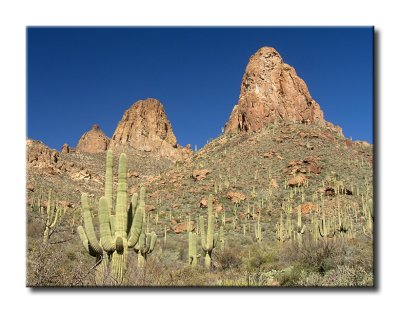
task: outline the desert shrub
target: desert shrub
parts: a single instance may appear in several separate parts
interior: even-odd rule
[[[357,267],[363,267],[366,271],[373,272],[373,246],[372,242],[369,238],[368,240],[355,240],[347,244],[347,248],[348,252],[347,257],[346,264],[350,266]]]
[[[64,251],[60,250],[60,245],[44,244],[41,243],[41,239],[37,240],[30,239],[28,242],[27,261],[27,273],[26,282],[27,286],[68,286],[85,285],[89,284],[87,278],[87,273],[82,271],[80,267],[74,268],[74,263],[71,262],[69,253],[68,256]]]
[[[213,260],[214,266],[218,269],[226,270],[229,269],[236,269],[240,267],[242,263],[242,259],[240,254],[240,250],[235,246],[228,246],[230,247],[226,247],[223,251],[219,250],[218,250],[214,253]]]
[[[355,267],[351,267],[344,265],[340,265],[335,269],[331,270],[327,272],[323,275],[318,273],[303,271],[301,273],[298,281],[293,284],[299,286],[316,287],[352,287],[369,286],[373,286],[373,273],[367,271],[363,268],[359,266]]]
[[[280,286],[288,286],[286,287],[296,286],[296,285],[300,278],[304,270],[300,267],[296,266],[292,267],[290,267],[286,270],[281,272],[276,275],[276,279],[278,280]]]
[[[28,215],[27,224],[27,234],[29,237],[36,238],[42,238],[43,236],[43,223],[41,222],[39,217],[36,217],[32,215]]]
[[[193,267],[188,265],[184,265],[177,269],[164,274],[166,277],[165,285],[170,286],[209,286],[213,284],[210,281],[210,276],[209,271],[204,268],[199,266]]]
[[[257,271],[261,272],[264,271],[268,271],[276,267],[276,266],[279,261],[278,255],[278,251],[276,251],[275,247],[265,243],[261,245],[257,243],[255,245],[254,243],[247,248],[243,250],[243,263],[247,271]]]
[[[296,243],[288,244],[283,252],[282,256],[288,258],[292,265],[299,268],[314,272],[323,273],[339,265],[343,264],[346,254],[346,245],[342,242],[338,240],[320,240],[316,242],[307,237],[306,237],[301,246],[297,245]]]

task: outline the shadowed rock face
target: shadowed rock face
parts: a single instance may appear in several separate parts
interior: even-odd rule
[[[80,139],[76,147],[76,151],[82,152],[93,153],[103,152],[107,150],[110,140],[103,132],[97,124],[95,124],[90,131],[86,132]]]
[[[135,103],[127,110],[126,110],[113,135],[110,144],[110,148],[116,150],[129,148],[133,148],[142,151],[151,153],[158,156],[170,158],[175,160],[182,159],[187,149],[178,146],[176,138],[174,134],[170,123],[167,117],[161,102],[155,99],[150,98],[145,100],[140,100]]]
[[[294,68],[284,62],[278,52],[273,48],[267,47],[263,47],[256,52],[250,59],[242,79],[241,89],[238,104],[234,107],[229,120],[225,126],[224,133],[230,133],[256,131],[263,127],[264,125],[281,119],[285,120],[309,123],[324,122],[323,113],[317,102],[313,100],[304,81],[298,76]]]

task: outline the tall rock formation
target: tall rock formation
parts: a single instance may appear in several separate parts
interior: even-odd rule
[[[305,83],[297,74],[294,68],[284,62],[279,54],[274,48],[268,47],[263,47],[256,52],[250,59],[242,79],[241,89],[238,103],[234,108],[224,130],[225,133],[234,133],[244,131],[257,131],[265,125],[276,120],[284,120],[304,122],[309,123],[324,122],[323,113],[318,104],[311,96]]]
[[[76,151],[82,152],[95,153],[107,151],[110,140],[103,132],[97,124],[94,124],[91,130],[83,134],[78,143],[76,147]]]
[[[175,160],[184,159],[191,154],[183,148],[178,145],[170,123],[167,117],[162,104],[156,99],[150,98],[145,100],[140,100],[135,103],[127,110],[126,110],[113,135],[110,144],[110,149],[120,149],[133,148],[140,151],[151,152],[153,156],[157,156],[166,157]]]

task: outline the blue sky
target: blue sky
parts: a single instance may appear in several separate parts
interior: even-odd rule
[[[312,96],[320,105],[327,120],[342,127],[346,137],[351,137],[355,140],[373,141],[373,29],[368,27],[356,28],[167,28],[37,28],[27,28],[27,136],[44,142],[52,148],[60,149],[64,142],[75,147],[81,135],[97,123],[110,138],[125,110],[138,100],[151,97],[159,99],[163,104],[179,144],[202,147],[209,139],[217,137],[220,133],[238,99],[242,77],[250,56],[263,46],[273,46],[288,64],[294,67],[299,75],[306,83]]]

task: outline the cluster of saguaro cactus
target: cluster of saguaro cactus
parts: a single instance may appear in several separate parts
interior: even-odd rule
[[[276,238],[278,241],[279,245],[280,245],[290,239],[290,233],[285,227],[285,225],[283,221],[283,215],[281,211],[279,223],[276,224]]]
[[[139,238],[139,239],[134,247],[134,251],[138,254],[138,268],[143,268],[145,267],[145,263],[147,259],[147,256],[153,252],[157,239],[157,235],[153,232],[149,233],[147,230],[147,225],[148,221],[146,220],[146,216],[144,213],[143,217],[142,228]],[[144,192],[144,188],[140,191],[143,192],[143,193],[140,198],[143,199],[145,198]]]
[[[86,194],[82,194],[82,214],[84,223],[84,227],[78,226],[78,232],[85,248],[91,255],[96,257],[97,261],[98,276],[96,274],[96,283],[103,284],[107,267],[110,260],[111,262],[111,276],[116,284],[121,284],[123,280],[126,268],[126,264],[128,253],[128,247],[133,248],[138,242],[142,233],[144,213],[145,209],[145,192],[143,187],[141,188],[139,202],[137,194],[133,194],[128,211],[127,186],[127,159],[124,153],[121,154],[119,160],[117,196],[115,210],[115,214],[112,214],[112,151],[108,151],[107,156],[107,164],[105,184],[105,196],[100,198],[98,215],[100,232],[100,239],[98,240],[94,229],[91,212],[90,212]]]
[[[373,233],[373,222],[374,216],[373,207],[373,203],[372,199],[367,199],[363,205],[363,209],[365,224],[363,227],[364,234],[367,236],[372,237]]]
[[[217,245],[219,238],[219,233],[214,233],[215,229],[215,217],[213,213],[212,202],[212,197],[211,194],[208,198],[208,204],[207,202],[208,210],[208,217],[207,232],[205,231],[204,222],[204,217],[200,215],[199,224],[200,222],[201,244],[202,248],[205,253],[205,266],[207,269],[211,269],[211,265],[212,255],[213,250]]]
[[[330,220],[326,218],[325,209],[323,205],[321,208],[322,214],[321,218],[318,224],[318,228],[320,236],[325,239],[334,237],[336,233],[336,230],[333,224]]]
[[[187,223],[188,241],[188,263],[193,266],[197,266],[200,255],[198,255],[197,250],[197,237],[196,233],[193,233],[192,228],[191,219],[190,221],[190,216],[189,214]],[[198,224],[197,223],[196,228],[198,228]]]
[[[36,212],[40,214],[42,214],[42,205],[43,193],[42,189],[41,189],[36,197],[33,197],[32,201],[31,202],[30,208],[31,212]]]
[[[48,196],[47,209],[45,214],[42,209],[40,205],[42,217],[45,225],[44,228],[43,238],[43,242],[46,243],[48,242],[50,236],[54,230],[55,227],[61,218],[61,216],[63,213],[61,208],[57,205],[56,201],[52,201],[51,190],[49,190]]]

